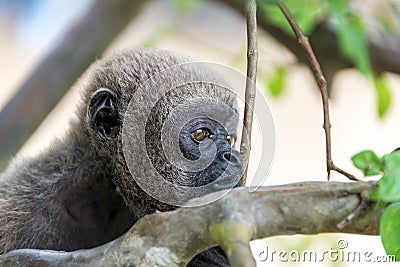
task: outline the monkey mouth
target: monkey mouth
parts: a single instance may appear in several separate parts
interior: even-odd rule
[[[214,183],[213,187],[215,190],[215,191],[227,189],[231,189],[232,188],[241,186],[241,182],[242,172],[238,171],[236,171],[231,173],[229,172],[225,172],[217,179],[215,185]]]
[[[212,172],[209,172],[206,170],[196,173],[192,173],[190,180],[197,182],[190,187],[208,187],[212,188],[212,191],[215,191],[237,187],[241,185],[240,180],[241,180],[242,172],[240,169],[231,170],[230,168],[226,167],[225,168],[221,168]]]

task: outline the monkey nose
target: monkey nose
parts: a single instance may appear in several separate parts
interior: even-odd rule
[[[228,150],[221,153],[221,155],[222,159],[226,162],[229,163],[235,167],[241,167],[243,163],[242,158],[239,152],[234,150]]]

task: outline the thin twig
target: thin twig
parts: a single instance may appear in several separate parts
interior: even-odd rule
[[[103,0],[94,1],[92,6],[80,19],[70,25],[69,29],[60,38],[57,43],[47,54],[21,86],[16,94],[0,112],[0,171],[5,168],[10,158],[14,156],[28,138],[46,117],[67,91],[90,64],[102,55],[104,51],[133,18],[140,13],[141,8],[149,1],[141,0],[136,1],[126,0],[117,0],[113,1]]]
[[[370,200],[366,198],[361,196],[361,200],[359,204],[354,211],[349,214],[346,218],[337,224],[337,229],[341,230],[356,218],[360,215],[362,211],[363,211],[367,208],[369,201]]]
[[[247,74],[245,94],[245,106],[240,151],[245,161],[245,170],[241,180],[242,185],[246,184],[248,165],[251,147],[251,137],[253,117],[253,112],[255,103],[256,89],[256,79],[258,55],[257,44],[257,35],[256,0],[246,0],[245,5],[245,12],[247,28],[247,38],[248,42],[247,51]]]
[[[329,111],[329,103],[328,98],[327,83],[322,71],[321,67],[306,36],[304,35],[291,13],[283,2],[278,1],[278,5],[280,9],[285,16],[292,28],[295,34],[300,45],[304,48],[311,63],[312,69],[313,72],[320,88],[322,99],[323,106],[324,120],[323,127],[325,132],[326,146],[327,177],[328,181],[330,178],[330,171],[332,170],[340,173],[345,176],[351,180],[355,181],[359,181],[356,177],[334,165],[331,154],[331,127]]]

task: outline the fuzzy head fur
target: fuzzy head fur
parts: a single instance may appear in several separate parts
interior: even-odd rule
[[[188,108],[196,109],[196,106],[189,106],[194,101],[200,99],[204,102],[222,103],[234,109],[236,108],[236,96],[224,87],[228,85],[221,77],[199,63],[195,65],[185,65],[177,71],[168,71],[171,67],[190,62],[195,62],[191,58],[175,53],[163,50],[149,49],[137,49],[135,50],[125,50],[95,64],[92,68],[92,73],[84,89],[83,103],[84,107],[80,107],[80,119],[84,124],[93,146],[104,159],[104,161],[115,163],[113,167],[114,171],[113,179],[128,206],[136,213],[142,215],[158,210],[168,210],[172,207],[156,200],[144,193],[132,177],[132,173],[128,170],[122,147],[122,126],[119,133],[113,138],[106,138],[93,131],[87,111],[91,96],[101,88],[106,88],[112,91],[118,96],[115,104],[118,111],[119,119],[122,125],[126,119],[127,109],[132,98],[139,97],[136,93],[140,89],[147,90],[144,97],[149,98],[156,98],[156,103],[152,109],[145,125],[146,151],[157,171],[165,179],[177,185],[195,186],[194,177],[171,165],[164,153],[161,141],[161,130],[166,119],[171,111],[178,105],[188,105]],[[142,125],[133,125],[129,130],[132,133],[138,133],[144,130]],[[131,143],[129,149],[134,155],[139,149],[139,143]],[[146,168],[139,168],[141,177],[148,175]],[[168,91],[157,96],[161,86]],[[130,116],[141,116],[142,110],[138,109],[136,114],[130,114]],[[141,165],[139,159],[133,158],[134,163]],[[154,187],[158,186],[161,193],[165,189],[160,187],[155,182]],[[139,102],[148,102],[150,99],[140,99]]]
[[[175,207],[163,203],[148,195],[137,185],[127,165],[122,142],[123,136],[123,124],[126,120],[127,111],[130,103],[137,95],[137,91],[147,81],[152,81],[154,75],[173,66],[194,60],[172,52],[152,49],[129,49],[92,64],[90,78],[84,82],[82,93],[82,100],[77,109],[77,119],[72,122],[69,130],[63,138],[57,140],[44,152],[32,158],[17,158],[4,173],[0,174],[0,253],[19,248],[36,248],[70,250],[93,247],[109,241],[121,235],[139,218],[159,210],[169,210]],[[165,179],[177,184],[191,185],[191,175],[171,166],[163,153],[160,137],[160,130],[169,113],[178,105],[192,102],[196,99],[206,96],[210,103],[223,103],[234,109],[236,104],[235,95],[215,84],[226,84],[222,79],[206,68],[198,67],[191,67],[161,75],[162,85],[166,87],[180,80],[208,81],[217,83],[188,83],[171,90],[159,98],[147,120],[145,127],[132,125],[129,131],[133,133],[145,130],[146,150],[157,170]],[[117,119],[113,123],[119,125],[107,136],[96,130],[93,123],[93,103],[97,101],[94,96],[100,88],[112,93],[113,116]],[[139,144],[131,143],[127,149],[134,154],[140,149]],[[165,188],[155,186],[161,193]],[[148,93],[149,98],[154,94]]]

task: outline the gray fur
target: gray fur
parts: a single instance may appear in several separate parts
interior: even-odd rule
[[[165,211],[175,208],[158,201],[149,196],[138,187],[127,168],[122,150],[121,133],[114,138],[106,138],[93,130],[88,113],[88,104],[93,94],[100,88],[108,88],[119,96],[116,104],[122,123],[126,109],[138,86],[156,73],[171,66],[194,60],[172,52],[150,49],[124,50],[92,65],[90,77],[84,84],[82,92],[82,100],[77,109],[77,120],[71,122],[71,127],[64,137],[55,141],[48,150],[34,158],[24,159],[16,159],[0,177],[0,254],[17,248],[41,248],[67,251],[97,246],[113,239],[125,232],[138,218],[159,210]],[[234,107],[236,102],[234,94],[222,93],[218,87],[207,86],[203,88],[185,88],[168,93],[157,105],[147,125],[147,130],[155,133],[149,135],[150,141],[147,148],[150,154],[154,155],[153,162],[161,162],[157,169],[167,178],[178,183],[181,179],[187,183],[181,172],[171,169],[162,156],[158,157],[160,147],[158,129],[172,108],[183,101],[205,95]],[[167,77],[164,79],[177,79],[185,75],[200,80],[214,75],[204,69],[190,69],[185,73],[177,73],[175,77]],[[215,81],[220,82],[220,78],[215,75]]]

